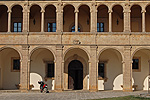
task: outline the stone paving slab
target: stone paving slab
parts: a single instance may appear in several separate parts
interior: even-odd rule
[[[134,95],[139,96],[141,94],[145,94],[148,92],[144,91],[129,92],[115,91],[100,91],[98,92],[63,92],[55,93],[57,92],[43,93],[36,92],[20,93],[22,92],[18,93],[19,92],[15,93],[14,92],[12,93],[8,93],[0,92],[0,100],[78,100],[93,99],[105,98],[116,97],[125,96]]]

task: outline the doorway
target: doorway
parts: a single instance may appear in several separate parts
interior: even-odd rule
[[[76,90],[80,90],[83,89],[83,67],[82,63],[78,60],[74,60],[70,62],[68,68],[68,89]]]

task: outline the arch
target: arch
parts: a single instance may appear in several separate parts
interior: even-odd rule
[[[97,9],[101,6],[106,6],[109,11],[109,8],[107,4],[98,4],[96,8]]]
[[[142,6],[139,4],[133,3],[135,4],[131,4],[130,7],[130,11],[132,7],[135,6],[139,6],[141,9],[142,11]]]
[[[147,7],[150,6],[150,3],[149,3],[145,5],[144,9],[145,11]]]
[[[0,4],[0,6],[5,6],[7,9],[8,11],[8,6],[4,4]]]
[[[81,6],[87,6],[89,9],[90,11],[91,9],[90,5],[86,4],[81,4],[77,6],[78,11],[79,10]]]
[[[20,58],[21,61],[22,59],[22,52],[21,54],[20,50],[16,49],[18,48],[7,46],[3,46],[5,47],[1,47],[0,50],[1,51],[5,49],[8,49],[9,48],[14,50],[19,54]]]
[[[17,4],[18,5],[14,5],[11,7],[11,11],[15,6],[20,6],[22,9],[23,11],[23,7],[21,5]]]
[[[139,47],[141,48],[137,48],[136,51],[135,49],[131,56],[132,59],[133,57],[136,53],[137,52],[144,49],[149,50],[150,50],[150,47]]]
[[[44,11],[45,10],[47,6],[54,6],[56,10],[56,6],[53,4],[49,4],[49,3],[43,6]]]
[[[33,48],[29,54],[29,59],[31,59],[31,57],[34,52],[39,49],[45,49],[49,51],[53,54],[54,60],[55,61],[56,60],[56,56],[53,50],[51,48],[41,47],[43,46],[39,47],[35,47],[34,50]]]
[[[68,68],[71,61],[76,60],[80,61],[82,63],[83,67],[83,89],[88,89],[88,83],[87,82],[88,78],[87,78],[89,73],[87,72],[89,72],[88,69],[89,71],[88,64],[84,58],[78,55],[75,54],[69,57],[69,58],[65,60],[64,67],[64,73],[63,71],[64,75],[64,79],[63,77],[64,83],[63,82],[64,86],[64,89],[68,89]]]
[[[18,5],[22,7],[23,10],[23,6],[21,4],[15,3],[16,4],[12,4],[10,7],[11,10],[13,7]]]
[[[124,11],[124,6],[122,4],[116,3],[111,6],[112,11],[114,7],[117,6],[121,6],[123,9]]]
[[[85,48],[81,47],[72,47],[68,49],[64,52],[64,56],[63,59],[65,59],[66,54],[71,50],[76,49],[80,49],[83,50],[87,55],[89,60],[90,58],[90,54]]]
[[[111,49],[116,50],[121,56],[123,62],[124,58],[123,54],[118,48],[114,47],[113,48],[111,47],[105,47],[107,48],[103,48],[98,54],[98,55],[97,59],[98,57],[97,61],[98,60],[101,54],[106,50]]]
[[[35,3],[34,3],[29,6],[30,11],[32,7],[35,6],[39,6],[40,8],[41,9],[42,9],[41,5],[39,5]]]
[[[70,3],[67,3],[63,5],[63,10],[66,6],[70,6],[69,5],[73,7],[75,10],[76,7]]]

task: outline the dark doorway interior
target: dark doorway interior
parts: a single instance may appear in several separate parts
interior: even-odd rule
[[[74,60],[70,62],[68,68],[68,89],[78,90],[83,89],[83,66],[81,62],[77,60]]]

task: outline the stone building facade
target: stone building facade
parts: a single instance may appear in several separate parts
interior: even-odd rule
[[[149,86],[148,81],[149,72],[150,48],[150,1],[136,0],[137,1],[131,0],[132,1],[124,0],[119,1],[113,0],[96,0],[79,1],[57,0],[59,1],[51,0],[36,0],[28,1],[18,0],[12,1],[2,0],[0,3],[0,89],[15,89],[19,86],[22,91],[31,89],[33,90],[40,89],[37,81],[42,80],[48,84],[49,89],[57,91],[70,90],[77,90],[79,89],[92,91],[103,90],[121,90],[125,91],[142,90],[147,90]]]

